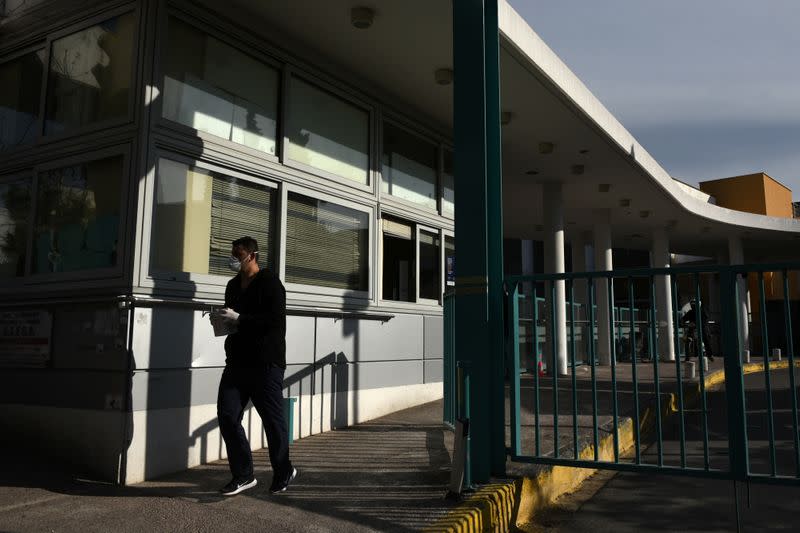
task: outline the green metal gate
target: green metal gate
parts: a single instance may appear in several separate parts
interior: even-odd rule
[[[688,475],[743,481],[800,484],[800,452],[793,326],[798,318],[797,277],[800,264],[688,267],[507,277],[506,346],[509,434],[506,443],[510,461],[628,471]],[[521,342],[520,325],[533,318],[520,312],[520,301],[535,301],[543,294],[547,301],[543,322],[546,333],[545,372],[520,365],[526,343]],[[576,303],[585,305],[589,340],[604,326],[610,335],[608,366],[600,366],[597,342],[586,343],[587,366],[580,368],[576,346]],[[566,333],[558,337],[555,284],[565,283]],[[645,323],[635,324],[633,312],[627,312],[628,324],[624,324],[616,307],[645,310]],[[746,314],[744,294],[749,280],[756,290],[749,300],[754,311],[752,325]],[[675,348],[674,360],[664,361],[658,345]],[[595,302],[598,284],[605,284],[609,298],[602,302]],[[603,324],[597,319],[598,306],[608,306],[609,323]],[[679,305],[694,300],[694,312],[683,314]],[[706,369],[703,354],[717,355]],[[559,352],[568,354],[566,364],[556,362]],[[656,311],[670,308],[671,322]],[[750,388],[745,389],[745,374],[755,372],[758,378],[747,378]],[[694,379],[687,374],[693,365],[697,374]],[[685,356],[698,355],[691,365]]]

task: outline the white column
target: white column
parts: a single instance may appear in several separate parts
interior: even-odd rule
[[[588,328],[583,327],[586,314],[586,304],[588,301],[588,284],[586,279],[575,279],[573,287],[573,292],[574,302],[581,305],[576,309],[574,316],[576,323],[574,326],[575,334],[577,339],[575,343],[576,351],[575,356],[576,362],[588,360],[586,347],[587,349],[586,341],[588,333]],[[583,234],[573,236],[571,240],[572,260],[572,272],[585,272],[590,269],[587,265],[587,244],[590,238]],[[582,310],[579,314],[578,309]]]
[[[548,183],[543,185],[545,247],[544,252],[545,258],[545,269],[547,273],[565,273],[564,245],[563,199],[561,183]],[[549,366],[556,369],[559,374],[563,375],[567,374],[567,351],[565,289],[565,284],[563,280],[555,281],[555,316],[550,319],[555,321],[556,330],[555,343],[556,361],[551,361]],[[548,286],[546,293],[548,308],[546,313],[550,314],[550,291]],[[549,352],[545,357],[552,357],[552,344]],[[550,328],[548,323],[548,337],[550,334]]]
[[[737,301],[739,316],[740,350],[743,350],[739,357],[743,357],[744,351],[750,349],[749,328],[748,311],[749,307],[748,303],[750,298],[747,279],[737,275],[738,296]],[[739,237],[732,236],[728,238],[728,243],[729,265],[739,265],[744,264],[744,256],[742,242]]]
[[[658,351],[661,361],[675,361],[675,351],[673,325],[673,313],[671,287],[671,276],[655,276],[654,280],[656,291],[656,309],[657,325]],[[658,229],[653,232],[652,253],[652,268],[670,268],[669,240],[665,229]]]
[[[607,282],[605,278],[594,280],[596,298],[595,302],[597,309],[596,315],[597,319],[598,345],[596,357],[599,364],[607,366],[611,364],[611,350],[612,334],[609,313],[609,299],[613,299],[613,295],[608,294]],[[594,243],[595,271],[608,271],[613,270],[612,242],[610,218],[611,214],[609,209],[600,209],[595,211]]]

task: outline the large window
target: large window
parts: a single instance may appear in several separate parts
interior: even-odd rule
[[[453,153],[445,149],[444,154],[442,181],[442,214],[450,217],[454,217],[454,192],[455,183],[453,165]]]
[[[288,142],[286,157],[294,161],[364,185],[369,184],[369,113],[296,77],[292,77],[290,83],[287,136]]]
[[[63,272],[112,267],[117,265],[119,226],[124,157],[120,155],[112,157],[40,172],[38,178],[32,273]]]
[[[31,182],[27,179],[6,179],[0,178],[0,279],[22,276],[24,275],[28,236],[29,221],[31,208]]]
[[[136,20],[133,12],[113,18],[81,31],[52,41],[47,94],[46,134],[55,134],[77,129],[89,124],[125,118],[129,110],[132,69],[134,56],[134,39]]]
[[[274,188],[235,178],[167,159],[161,159],[158,165],[152,245],[151,266],[152,271],[179,272],[232,276],[228,266],[232,241],[245,235],[253,237],[259,244],[259,259],[262,265],[274,267],[273,247],[275,196]]]
[[[164,97],[162,113],[165,118],[269,154],[276,154],[276,139],[279,75],[277,71],[232,47],[175,18],[170,18],[164,61]]]
[[[286,269],[285,276],[287,283],[293,283],[362,292],[369,291],[369,215],[365,212],[290,192],[288,196],[286,230]]]
[[[426,141],[390,124],[385,123],[383,137],[382,184],[382,192],[429,209],[437,209],[437,147],[433,144]]]
[[[37,51],[25,55],[0,65],[0,151],[7,150],[14,147],[31,143],[35,140],[40,116],[40,101],[43,70],[43,61],[44,51]]]

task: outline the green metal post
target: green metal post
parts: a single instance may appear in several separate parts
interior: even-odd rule
[[[594,461],[599,461],[599,445],[598,422],[598,406],[597,393],[596,370],[596,358],[595,343],[590,341],[589,350],[589,355],[591,375],[592,405],[593,435]],[[594,307],[595,303],[594,294],[594,279],[588,278],[587,282],[589,302],[589,325],[590,339],[593,341],[594,335],[594,324],[595,316]]]
[[[456,359],[471,361],[471,447],[472,471],[475,482],[488,482],[491,473],[503,475],[505,468],[503,351],[502,238],[502,197],[499,83],[499,41],[497,0],[460,0],[453,4],[454,108],[455,173],[458,177],[461,191],[455,208],[456,248],[459,252],[459,270],[456,281]]]
[[[768,334],[768,324],[766,312],[766,304],[764,280],[764,271],[758,271],[759,285],[760,314],[762,331],[762,340],[765,384],[767,405],[767,415],[769,442],[770,466],[770,471],[773,478],[776,474],[776,453],[774,431],[773,406],[771,386],[770,367],[769,339]]]
[[[675,362],[676,366],[678,407],[680,447],[680,454],[681,468],[686,468],[686,451],[685,446],[686,442],[685,429],[684,404],[683,387],[681,361],[679,327],[679,314],[677,294],[677,281],[676,276],[671,276],[671,296],[673,304],[674,322],[674,342],[676,353]]]
[[[510,433],[512,453],[516,456],[521,455],[520,416],[520,365],[519,332],[519,284],[515,282],[509,288],[507,299],[508,334],[506,346],[508,352],[507,363],[511,380],[509,388],[510,414]]]
[[[614,334],[616,327],[613,300],[610,296],[608,299],[611,333],[611,370],[612,392],[613,437],[614,453],[614,463],[619,462],[619,457],[620,453],[619,446],[618,421],[618,401],[616,371],[616,343],[614,339]],[[606,282],[607,284],[607,294],[613,295],[613,277],[609,277]]]
[[[548,362],[548,372],[550,372],[552,380],[553,414],[553,456],[559,458],[558,412],[558,371],[557,367],[558,351],[558,344],[556,322],[556,280],[550,281],[550,315],[551,319],[550,323],[551,345],[551,358],[552,366]]]
[[[794,354],[792,324],[790,302],[790,296],[788,278],[788,272],[785,268],[782,272],[783,282],[785,328],[787,355],[789,363],[789,370],[792,410],[793,443],[794,447],[795,463],[795,476],[800,478],[800,443],[798,440],[798,412],[797,391],[795,381]]]
[[[722,349],[724,365],[729,435],[729,456],[731,476],[736,480],[746,480],[749,470],[748,461],[744,381],[740,355],[739,309],[735,302],[738,302],[736,273],[730,269],[723,269],[720,274],[721,298],[721,307],[723,315],[722,334]]]
[[[657,441],[658,465],[663,467],[663,438],[661,414],[660,393],[659,360],[656,320],[656,293],[654,280],[654,276],[648,277],[650,288],[650,301],[651,303],[649,316],[650,328],[650,333],[649,333],[654,376],[655,415],[656,421]]]
[[[574,458],[578,459],[579,455],[578,444],[578,400],[577,389],[576,366],[576,353],[575,326],[574,282],[575,281],[570,279],[569,284],[570,318],[570,347],[571,369],[572,388],[573,430],[573,446]]]
[[[696,308],[695,327],[697,342],[696,350],[699,368],[701,399],[703,438],[704,468],[709,470],[709,447],[708,424],[708,417],[707,396],[705,387],[704,348],[703,328],[702,311],[703,307],[700,286],[700,278],[698,272],[694,276]]]
[[[640,464],[641,460],[640,424],[639,419],[639,409],[638,386],[636,345],[635,341],[634,326],[634,277],[628,277],[629,303],[629,308],[631,311],[629,321],[631,332],[631,361],[633,402],[634,404],[633,412],[634,422],[633,429],[634,433],[635,455],[635,463]]]

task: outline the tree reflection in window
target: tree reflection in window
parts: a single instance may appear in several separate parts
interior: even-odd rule
[[[37,212],[34,242],[33,273],[62,272],[111,267],[116,265],[122,167],[123,156],[114,157],[56,169],[40,174],[37,195]]]

